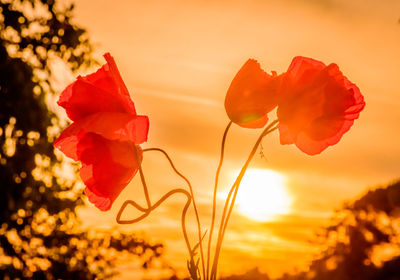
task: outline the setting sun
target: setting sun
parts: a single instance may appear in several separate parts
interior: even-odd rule
[[[285,185],[285,177],[275,171],[258,169],[250,169],[244,177],[241,186],[239,190],[237,199],[238,209],[240,213],[249,218],[258,221],[266,221],[274,219],[276,215],[288,213],[290,211],[291,199],[290,195],[287,191]]]

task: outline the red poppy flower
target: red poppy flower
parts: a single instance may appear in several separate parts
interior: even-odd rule
[[[238,72],[232,81],[225,98],[225,107],[227,114],[231,121],[245,128],[262,128],[268,121],[268,113],[277,106],[278,97],[277,94],[277,90],[279,86],[280,78],[274,71],[271,76],[262,70],[259,63],[253,59],[249,59]]]
[[[111,55],[107,52],[104,56],[107,62],[96,72],[84,77],[79,76],[76,81],[67,87],[61,94],[58,104],[64,108],[70,119],[74,121],[71,125],[64,130],[53,144],[67,156],[82,163],[80,174],[82,180],[86,186],[85,190],[90,202],[94,203],[99,209],[104,211],[109,209],[116,198],[137,172],[142,158],[142,151],[138,145],[146,141],[149,127],[148,116],[138,116],[128,91],[120,75],[116,65]]]
[[[353,123],[359,116],[360,111],[364,108],[365,104],[362,96],[358,87],[347,79],[341,72],[336,64],[331,64],[327,66],[323,63],[309,58],[301,57],[295,57],[284,76],[281,89],[281,98],[279,103],[277,112],[279,123],[280,140],[281,144],[295,144],[299,149],[308,154],[313,155],[318,154],[329,146],[337,143],[341,138],[343,134],[349,130]]]

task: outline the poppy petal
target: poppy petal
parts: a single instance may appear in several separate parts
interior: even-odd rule
[[[61,94],[58,103],[61,107],[65,108],[67,114],[70,119],[74,121],[78,120],[92,114],[100,112],[116,112],[129,113],[134,115],[136,114],[133,103],[127,96],[123,96],[113,93],[108,92],[88,82],[82,78],[78,78],[77,81],[67,87]]]
[[[306,76],[310,76],[311,73],[317,73],[317,72],[322,70],[326,67],[324,63],[321,62],[314,59],[309,58],[300,56],[295,56],[297,57],[294,57],[286,73],[290,76],[291,80],[292,78],[294,83],[298,82],[297,78],[298,79],[303,78]]]
[[[142,158],[142,151],[138,145],[146,141],[149,127],[149,121],[147,116],[138,116],[133,102],[119,72],[114,60],[108,52],[105,56],[107,63],[94,73],[83,77],[79,77],[61,93],[58,104],[65,109],[70,119],[74,121],[70,126],[65,129],[54,143],[55,147],[59,149],[67,156],[82,163],[80,170],[80,176],[86,187],[85,192],[91,202],[104,211],[110,209],[114,200],[130,181],[137,171]]]
[[[261,69],[260,65],[255,59],[249,59],[238,72],[232,81],[225,98],[225,107],[227,114],[231,121],[245,128],[262,128],[268,121],[268,117],[267,115],[277,104],[278,97],[277,92],[279,85],[280,78],[276,74],[270,75]]]
[[[281,94],[282,98],[279,102],[277,113],[279,121],[280,140],[281,144],[290,144],[294,143],[299,149],[308,154],[313,155],[320,153],[329,146],[336,144],[349,129],[365,105],[363,97],[357,86],[349,81],[342,73],[336,64],[331,64],[327,66],[321,62],[312,59],[301,57],[295,57],[284,76],[281,89]]]
[[[106,211],[110,209],[112,204],[112,202],[110,198],[99,195],[91,191],[89,187],[85,187],[84,191],[87,196],[89,201],[93,204],[99,209],[103,211]]]
[[[148,140],[147,139],[149,124],[148,116],[134,116],[122,113],[101,113],[97,114],[94,114],[73,123],[63,131],[54,143],[54,146],[63,152],[67,156],[77,161],[79,160],[77,153],[77,148],[79,137],[82,133],[86,133],[90,132],[95,133],[109,140],[130,141],[135,144],[140,144]]]
[[[106,53],[104,56],[107,62],[107,63],[109,70],[111,76],[114,81],[117,88],[117,92],[123,95],[129,96],[129,93],[127,88],[122,78],[115,62],[113,58],[110,54],[111,53]]]
[[[89,200],[93,203],[101,210],[108,210],[115,199],[131,180],[137,171],[140,163],[137,161],[136,154],[138,152],[140,161],[142,157],[142,151],[129,142],[125,141],[118,141],[105,139],[99,135],[92,133],[83,133],[79,139],[77,147],[77,154],[82,163],[80,171],[80,175],[87,188],[86,193],[89,193]]]
[[[110,54],[110,53],[103,54],[107,62],[106,64],[105,64],[94,73],[88,75],[81,78],[90,83],[101,89],[110,93],[116,93],[129,96],[129,93],[124,82],[123,81],[115,62],[113,58]]]

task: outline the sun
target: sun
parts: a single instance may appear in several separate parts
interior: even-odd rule
[[[243,179],[238,192],[236,203],[238,207],[238,211],[243,215],[253,220],[259,221],[263,222],[273,220],[279,215],[289,213],[292,200],[290,195],[287,190],[285,185],[286,181],[285,177],[279,173],[271,170],[259,169],[249,169],[246,173]]]

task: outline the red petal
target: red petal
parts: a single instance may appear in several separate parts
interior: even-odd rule
[[[78,78],[78,80],[66,88],[61,94],[58,104],[65,108],[66,112],[70,119],[75,121],[94,113],[103,112],[115,112],[128,113],[134,115],[136,114],[133,103],[129,97],[120,95],[116,93],[106,91],[88,82],[83,78]]]
[[[132,143],[124,141],[111,141],[92,133],[86,133],[80,137],[77,149],[77,154],[79,159],[82,163],[82,167],[80,171],[81,178],[87,188],[86,192],[89,194],[89,200],[95,204],[100,210],[108,210],[113,202],[134,176],[138,169],[139,164],[136,157],[136,151],[141,162],[142,157],[142,151],[136,148]]]
[[[244,122],[242,123],[238,122],[237,124],[242,127],[245,128],[251,128],[255,129],[264,127],[266,123],[267,123],[269,119],[267,114],[263,115],[265,116],[261,116],[252,121]]]
[[[349,130],[353,124],[353,120],[343,122],[341,126],[332,137],[327,138],[322,140],[315,140],[310,137],[307,133],[302,132],[297,136],[295,144],[301,150],[306,153],[310,155],[315,155],[320,153],[328,147],[337,144],[340,140],[345,132]]]
[[[83,136],[76,133],[72,133],[71,125],[61,133],[61,135],[54,141],[53,145],[58,149],[63,152],[66,156],[78,162],[77,147],[80,137]]]
[[[96,86],[98,88],[110,93],[119,93],[120,91],[118,86],[112,76],[110,71],[110,67],[108,63],[106,63],[94,73],[82,77],[80,78],[86,81],[86,82]]]
[[[110,74],[115,83],[117,88],[118,88],[118,93],[125,95],[129,97],[129,93],[123,80],[120,74],[116,64],[113,58],[110,54],[111,53],[105,53],[104,56],[107,62],[109,68]]]
[[[80,173],[82,179],[86,186],[85,192],[87,193],[89,200],[102,210],[108,210],[118,195],[129,182],[138,170],[139,162],[142,158],[142,151],[137,145],[147,140],[149,121],[147,116],[137,116],[134,105],[112,57],[108,52],[105,56],[107,63],[96,72],[85,77],[80,77],[63,91],[58,102],[60,106],[64,107],[69,117],[75,122],[62,132],[59,138],[54,142],[54,146],[60,149],[69,157],[82,162]]]
[[[225,100],[225,108],[229,118],[234,122],[243,127],[250,128],[261,128],[267,123],[268,119],[267,115],[277,104],[277,89],[279,85],[280,78],[275,75],[273,76],[269,75],[261,69],[260,65],[255,59],[249,59],[238,72],[232,81],[227,93]]]
[[[131,141],[134,144],[140,144],[146,141],[148,132],[149,125],[148,116],[134,116],[122,113],[97,113],[75,122],[64,130],[54,143],[54,146],[63,152],[67,156],[77,161],[78,160],[77,153],[77,147],[79,140],[79,135],[90,132],[95,133],[109,140]]]
[[[283,81],[282,92],[283,97],[278,106],[278,114],[281,144],[289,144],[294,143],[304,152],[311,155],[318,154],[329,146],[335,144],[340,140],[344,133],[348,131],[359,114],[365,105],[363,98],[357,86],[349,81],[342,73],[336,64],[331,64],[327,67],[321,62],[301,57],[297,57],[293,61],[287,72]]]
[[[279,130],[280,138],[280,142],[282,145],[285,144],[293,144],[295,141],[296,140],[291,133],[287,125],[285,125],[281,123],[279,123]]]
[[[322,141],[316,141],[312,139],[306,134],[302,132],[297,135],[295,144],[300,150],[309,155],[315,155],[320,153],[329,146],[324,142]]]
[[[106,211],[110,209],[112,204],[112,202],[110,198],[106,197],[104,197],[93,192],[87,187],[84,190],[86,195],[87,195],[89,201],[94,204],[97,208],[103,211]]]
[[[324,69],[326,66],[325,64],[319,61],[310,58],[298,56],[294,57],[287,71],[287,75],[290,75],[290,78],[293,79],[293,82],[296,83],[298,82],[298,79],[308,76]]]
[[[105,65],[104,65],[94,73],[81,78],[86,81],[107,92],[112,93],[117,93],[123,95],[129,96],[129,93],[121,77],[115,62],[112,56],[108,52],[104,56],[107,62]]]

